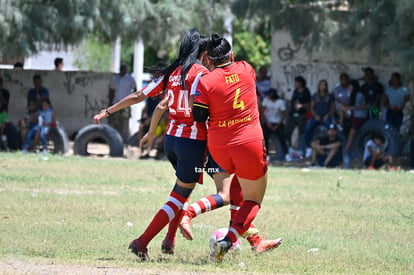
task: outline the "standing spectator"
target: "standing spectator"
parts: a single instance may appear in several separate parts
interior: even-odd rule
[[[351,128],[349,132],[348,137],[347,143],[345,148],[343,154],[346,155],[350,148],[356,134],[356,133],[362,126],[365,122],[367,118],[367,108],[368,108],[365,96],[360,90],[360,87],[357,80],[352,80],[350,83],[351,95],[350,102],[350,106],[343,108],[343,112],[347,112],[351,114]]]
[[[306,86],[306,80],[301,76],[295,77],[295,89],[291,99],[289,116],[287,117],[286,128],[286,139],[289,146],[292,146],[291,140],[292,134],[295,128],[298,127],[299,133],[299,137],[303,135],[305,128],[307,120],[306,114],[309,109],[311,100],[311,95],[309,90]]]
[[[125,64],[121,64],[120,68],[120,72],[112,77],[109,89],[109,93],[108,97],[110,106],[117,103],[127,96],[136,91],[136,83],[132,76],[128,73],[128,69]],[[127,107],[118,112],[115,113],[108,118],[109,124],[117,130],[121,135],[124,141],[127,141],[130,135],[129,126],[130,111],[130,107]]]
[[[0,77],[0,113],[1,111],[6,112],[8,112],[8,108],[10,96],[10,94],[8,90],[3,88],[3,79],[4,78]]]
[[[335,124],[330,124],[328,128],[327,135],[319,138],[311,142],[312,150],[312,166],[316,166],[316,164],[321,167],[335,168],[341,166],[342,162],[341,145],[342,145],[341,140],[338,135],[337,130],[338,130]]]
[[[366,98],[367,103],[368,107],[368,118],[378,118],[383,94],[383,88],[382,84],[378,82],[373,69],[370,67],[364,68],[364,76],[365,82],[361,88],[361,90]]]
[[[364,164],[367,168],[371,170],[379,168],[385,164],[387,164],[391,165],[393,160],[391,156],[385,154],[383,151],[384,138],[381,135],[375,134],[372,139],[371,139],[366,143],[364,151],[363,160]]]
[[[35,136],[37,132],[40,132],[40,136],[42,143],[43,148],[42,149],[42,154],[47,154],[48,137],[46,136],[49,134],[50,128],[56,121],[55,115],[51,104],[49,99],[43,99],[42,102],[42,108],[38,114],[38,124],[30,130],[27,136],[25,144],[23,146],[23,152],[28,152],[32,142],[33,137]]]
[[[63,58],[57,57],[57,59],[56,57],[54,61],[55,69],[55,70],[62,71],[63,67],[64,67]]]
[[[270,86],[270,77],[269,79],[267,68],[264,66],[262,66],[259,70],[256,77],[256,86],[257,92],[262,100],[266,97],[265,93],[268,92],[271,87]]]
[[[403,118],[403,110],[405,105],[409,100],[409,91],[406,87],[402,86],[401,75],[395,71],[391,76],[390,85],[386,90],[384,100],[384,104],[387,109],[386,117],[386,121],[393,126],[399,131],[402,124]]]
[[[335,104],[333,96],[329,93],[328,84],[326,80],[320,80],[317,93],[312,96],[312,100],[310,106],[310,110],[312,114],[312,118],[307,122],[304,134],[305,139],[306,153],[306,157],[310,157],[311,152],[310,145],[312,136],[312,132],[315,126],[319,123],[324,124],[327,128],[333,121],[332,117],[335,110]],[[302,148],[303,151],[305,148]]]
[[[47,88],[43,87],[41,75],[35,75],[34,74],[33,79],[34,88],[30,89],[27,95],[27,108],[32,100],[33,101],[36,102],[38,109],[42,109],[42,101],[45,99],[49,99],[49,92]]]
[[[269,152],[269,140],[273,134],[278,138],[285,155],[288,151],[285,139],[284,132],[284,121],[286,117],[286,105],[284,100],[280,98],[278,94],[276,89],[272,88],[265,94],[269,94],[262,102],[263,113],[264,115],[263,131],[267,152]]]
[[[343,72],[340,76],[340,84],[333,89],[332,93],[334,97],[335,101],[335,114],[336,118],[341,126],[344,127],[344,118],[343,116],[340,120],[341,115],[341,111],[344,107],[348,107],[350,103],[350,100],[351,92],[349,88],[350,87],[349,82],[350,82],[349,75]],[[344,116],[348,119],[350,117]]]

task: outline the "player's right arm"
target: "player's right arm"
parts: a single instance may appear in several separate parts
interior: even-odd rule
[[[141,102],[145,100],[146,96],[143,92],[143,90],[139,90],[127,96],[120,101],[113,105],[107,108],[102,110],[97,114],[95,115],[93,119],[96,124],[100,124],[100,120],[106,117],[108,117],[112,114],[120,110],[130,106]]]
[[[163,85],[162,87],[163,80],[162,76],[154,79],[144,88],[140,90],[134,92],[125,97],[120,101],[113,105],[107,108],[102,110],[96,115],[95,115],[93,119],[96,124],[99,124],[101,119],[108,117],[113,113],[130,106],[141,102],[147,98],[145,97],[151,97],[157,95],[163,91]]]
[[[160,120],[163,115],[168,109],[168,97],[166,97],[160,102],[158,104],[155,109],[151,118],[150,126],[148,132],[144,135],[140,141],[140,146],[142,149],[144,145],[149,144],[150,144],[155,137],[155,134],[157,126]]]

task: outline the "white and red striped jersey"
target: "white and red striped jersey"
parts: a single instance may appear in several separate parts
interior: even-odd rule
[[[190,94],[189,90],[191,89],[193,83],[199,74],[205,74],[209,71],[203,66],[201,64],[195,63],[190,69],[187,74],[185,82],[186,86],[184,90],[181,84],[181,66],[179,67],[170,75],[167,86],[167,91],[169,111],[169,123],[166,132],[167,135],[198,140],[207,140],[207,129],[205,123],[194,122],[192,114],[192,109],[189,103],[190,101]],[[149,97],[155,96],[163,92],[164,92],[164,77],[162,76],[152,80],[143,90],[144,94]]]

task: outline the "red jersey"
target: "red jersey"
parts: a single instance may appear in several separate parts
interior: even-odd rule
[[[198,123],[193,120],[191,105],[189,104],[190,96],[189,90],[190,90],[194,81],[198,75],[203,75],[209,72],[203,65],[196,63],[190,68],[187,74],[185,82],[186,84],[186,89],[183,89],[181,85],[181,66],[179,67],[170,75],[167,86],[168,91],[169,121],[166,132],[167,135],[199,140],[206,140],[207,136],[206,123]],[[164,77],[162,76],[153,80],[143,89],[143,93],[147,96],[151,97],[161,93],[164,91]]]
[[[211,146],[220,146],[235,145],[263,139],[262,129],[260,124],[258,106],[256,93],[255,72],[251,65],[244,61],[233,63],[223,67],[219,67],[202,77],[199,82],[197,88],[197,92],[194,99],[194,105],[199,107],[208,108],[209,115],[208,128],[208,144]]]

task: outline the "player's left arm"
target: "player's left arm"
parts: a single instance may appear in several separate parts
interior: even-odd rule
[[[193,92],[194,100],[192,108],[192,113],[194,121],[199,122],[206,122],[209,116],[209,99],[206,90],[207,90],[203,82],[204,81],[200,81],[195,87]]]
[[[208,106],[205,105],[200,103],[193,103],[193,105],[192,112],[194,121],[199,122],[205,122],[208,118],[209,114],[208,110]]]

